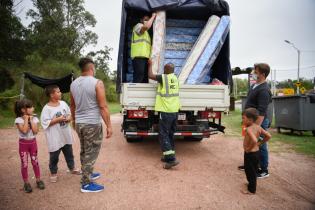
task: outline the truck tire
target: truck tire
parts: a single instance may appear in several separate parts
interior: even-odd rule
[[[125,138],[128,143],[135,143],[143,141],[143,137],[134,137],[126,136]]]

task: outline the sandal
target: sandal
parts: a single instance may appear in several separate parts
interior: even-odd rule
[[[82,175],[82,171],[78,169],[74,169],[69,171],[71,172],[69,173],[76,175]]]

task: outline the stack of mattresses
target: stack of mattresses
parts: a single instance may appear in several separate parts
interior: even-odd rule
[[[169,63],[173,63],[175,66],[175,74],[178,76],[180,73],[183,65],[189,53],[197,39],[203,28],[206,22],[205,21],[195,20],[170,19],[169,19],[166,19],[166,34],[165,45],[164,60],[164,64]],[[163,73],[163,68],[160,68],[159,74]]]
[[[230,19],[229,16],[223,16],[220,20],[215,29],[211,31],[211,25],[207,30],[207,25],[199,37],[197,42],[191,51],[190,55],[186,62],[188,64],[190,56],[194,56],[193,54],[197,52],[198,54],[200,51],[200,46],[198,46],[200,40],[204,32],[211,33],[210,39],[205,43],[207,44],[202,43],[203,49],[196,62],[195,59],[191,64],[189,68],[185,69],[185,70],[190,71],[188,78],[184,76],[183,78],[181,73],[179,77],[180,83],[193,84],[200,84],[205,83],[205,79],[211,74],[211,69],[222,47],[229,30]],[[213,16],[208,20],[212,23],[211,19],[216,16]],[[183,73],[184,69],[183,67],[182,73]]]
[[[181,84],[209,84],[211,80],[211,69],[222,47],[229,30],[230,19],[229,16],[223,16],[220,18],[216,16],[211,16],[208,21],[196,20],[172,19],[166,19],[165,12],[158,12],[153,28],[152,48],[151,55],[153,73],[162,74],[164,70],[163,66],[168,63],[173,63],[175,66],[175,73],[178,77]],[[128,66],[126,74],[126,82],[133,82],[133,72],[132,61],[130,57],[130,47],[131,41],[132,29],[130,26],[128,29]]]

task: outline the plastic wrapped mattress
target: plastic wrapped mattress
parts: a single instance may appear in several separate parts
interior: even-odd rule
[[[152,67],[152,71],[155,75],[156,74],[161,70],[159,69],[163,69],[164,59],[165,38],[166,20],[166,15],[164,11],[160,11],[159,13],[158,11],[153,26],[153,31],[152,48],[151,53]],[[153,80],[149,80],[150,83],[155,83],[155,81]]]
[[[219,23],[210,39],[206,45],[202,53],[195,64],[185,83],[190,84],[199,84],[203,83],[205,77],[209,75],[213,64],[215,61],[222,47],[226,37],[229,31],[230,21],[230,17],[228,16],[222,16]]]
[[[191,50],[187,58],[179,75],[179,81],[181,84],[185,83],[187,79],[195,67],[199,60],[211,37],[220,21],[220,18],[217,16],[211,16],[208,20],[207,24],[205,26],[199,36],[198,39]]]
[[[194,45],[206,22],[207,21],[197,20],[173,19],[166,19],[166,34],[165,43],[164,60],[164,64],[169,63],[173,63],[175,67],[175,74],[178,76],[180,73],[183,65],[190,51]],[[159,74],[163,74],[163,68],[159,70]]]

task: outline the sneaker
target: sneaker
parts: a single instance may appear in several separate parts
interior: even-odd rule
[[[260,179],[269,177],[269,175],[268,171],[264,171],[262,172],[257,174],[257,178],[261,178]]]
[[[96,172],[94,174],[93,172],[90,176],[91,181],[92,180],[96,180],[96,179],[100,178],[101,174]]]
[[[174,161],[168,162],[165,163],[163,167],[165,169],[169,169],[179,164],[179,161],[175,160]]]
[[[81,191],[82,192],[100,192],[104,190],[104,186],[91,182],[91,183],[83,185],[82,184]]]
[[[32,188],[30,184],[31,183],[24,183],[24,187],[23,188],[24,192],[29,193],[33,192],[32,191]]]
[[[244,171],[245,169],[244,165],[240,166],[238,166],[238,170]]]
[[[38,188],[42,190],[45,189],[45,185],[43,181],[39,180],[41,181],[36,181],[37,187]]]
[[[50,178],[50,182],[52,183],[56,183],[58,179],[58,176],[56,175],[51,175]]]

